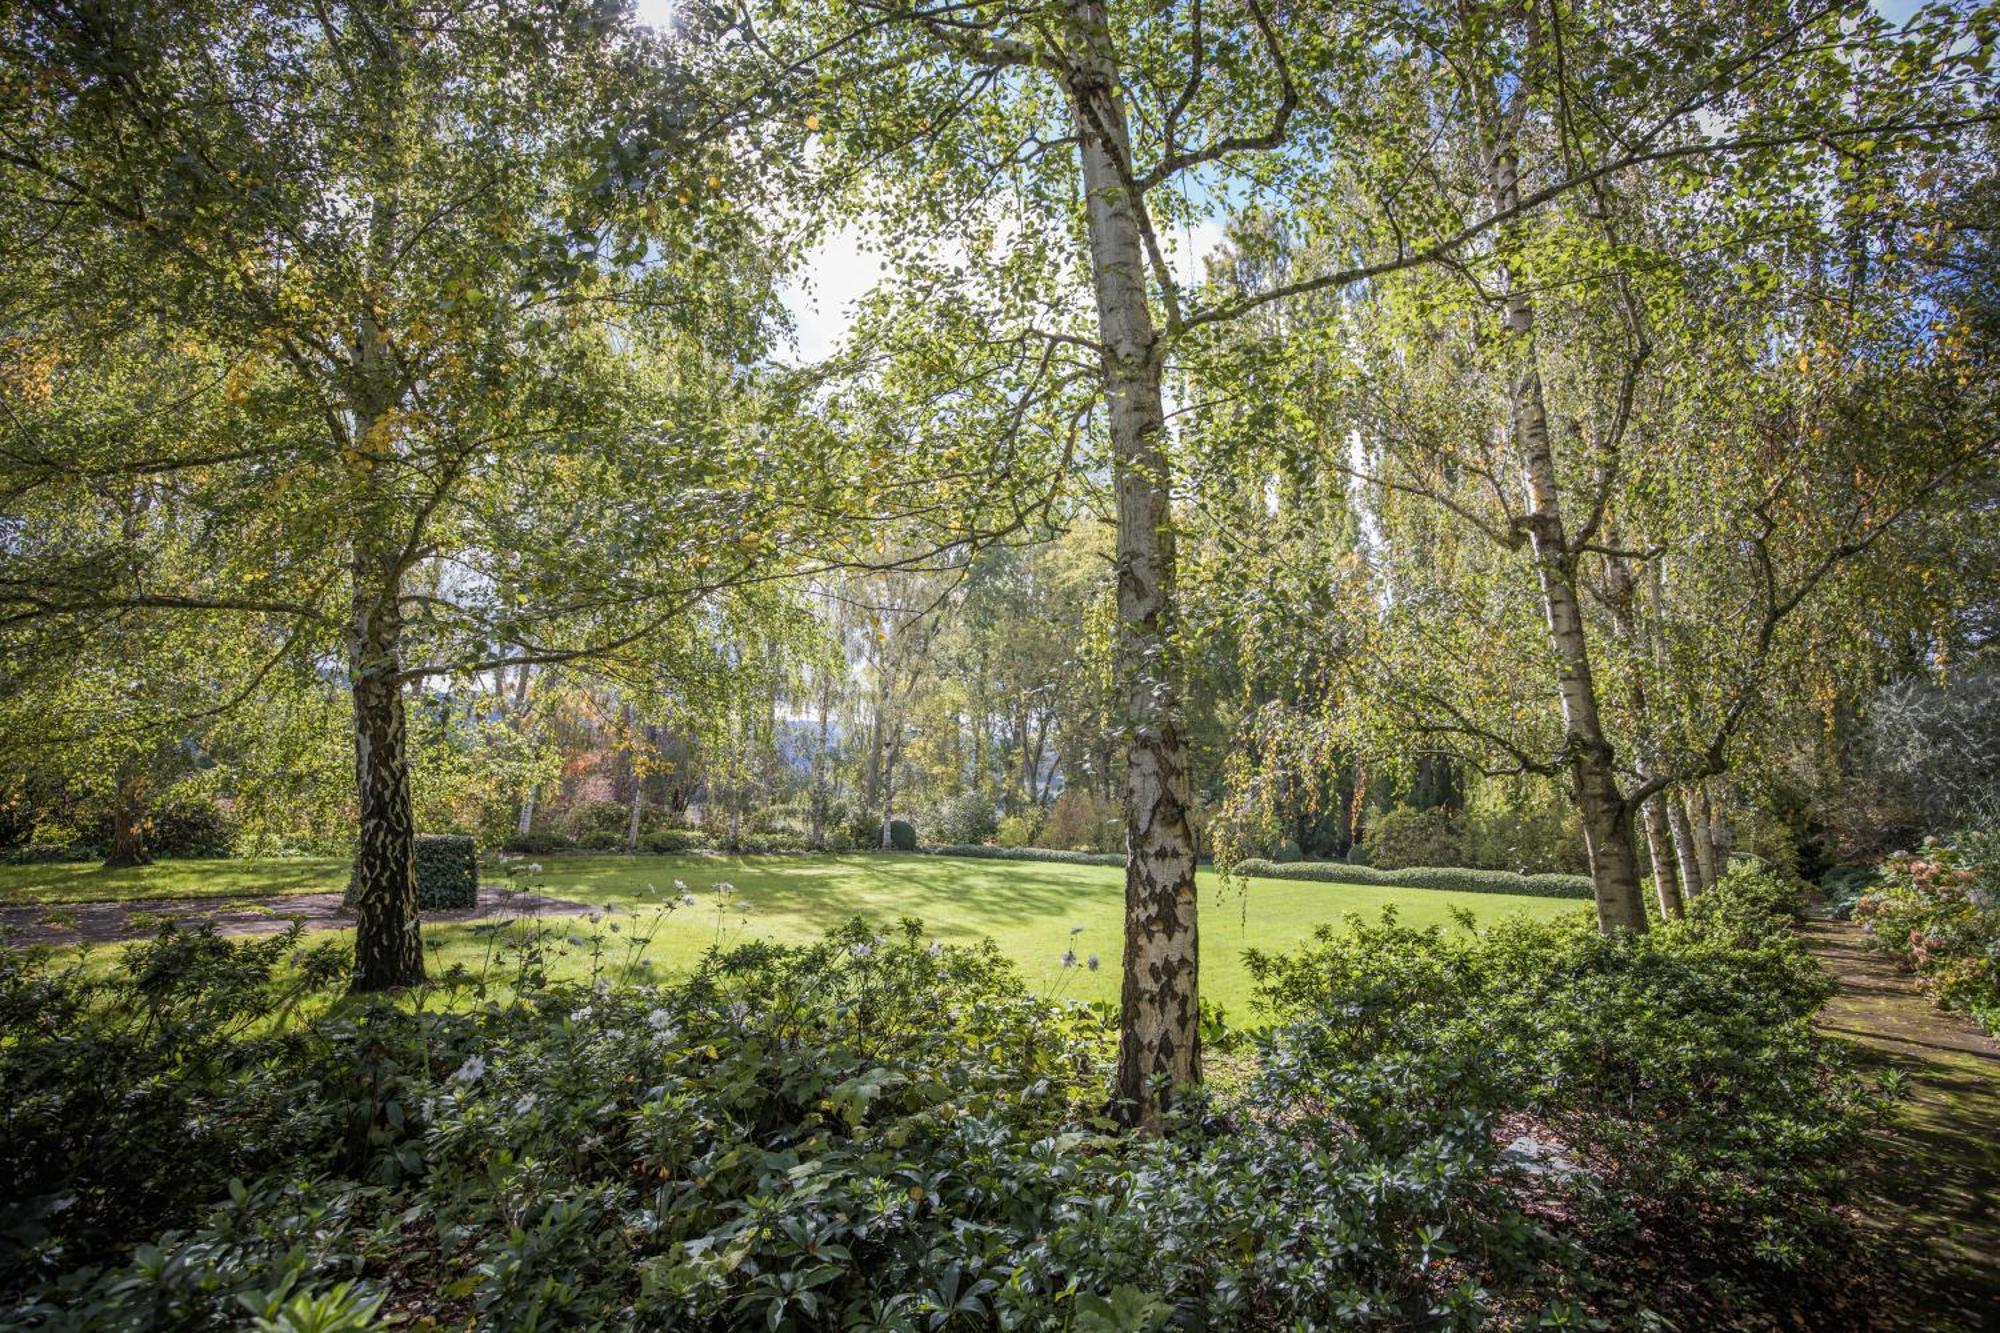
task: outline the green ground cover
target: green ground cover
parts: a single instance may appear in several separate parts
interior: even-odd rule
[[[836,856],[613,856],[541,858],[542,874],[519,879],[537,892],[618,909],[602,922],[563,922],[555,971],[571,975],[589,969],[593,952],[623,961],[634,932],[653,936],[646,954],[656,971],[684,969],[712,944],[763,938],[802,944],[856,914],[884,928],[906,915],[922,919],[929,934],[951,943],[991,937],[1037,989],[1071,998],[1112,1001],[1117,995],[1122,912],[1122,871],[1116,867],[951,859],[914,855],[859,854]],[[1540,897],[1269,880],[1224,882],[1205,871],[1200,879],[1204,993],[1234,1022],[1249,1019],[1250,981],[1241,961],[1244,950],[1289,951],[1323,924],[1337,924],[1350,912],[1372,919],[1392,904],[1405,924],[1449,924],[1453,908],[1467,909],[1483,924],[1520,912],[1541,920],[1581,910],[1575,902]],[[168,862],[138,871],[107,872],[84,866],[7,867],[0,871],[0,903],[338,890],[347,880],[343,861]],[[434,970],[457,963],[479,970],[495,948],[493,928],[472,923],[426,929]],[[686,884],[697,905],[681,907],[679,884]],[[727,904],[719,904],[716,885],[733,885]],[[1068,950],[1074,950],[1077,966],[1062,966]]]

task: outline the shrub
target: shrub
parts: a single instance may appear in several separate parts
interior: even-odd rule
[[[477,853],[474,838],[461,834],[419,835],[414,840],[413,858],[416,883],[417,906],[420,911],[466,910],[476,906],[478,877]],[[343,900],[350,909],[356,903],[357,886],[351,875]]]
[[[1046,822],[1033,839],[1037,845],[1056,849],[1107,852],[1118,850],[1124,841],[1123,817],[1115,801],[1101,801],[1085,788],[1070,787],[1060,794],[1049,811]]]
[[[993,801],[977,792],[968,792],[942,802],[930,816],[929,821],[934,836],[949,844],[973,844],[982,843],[993,837],[997,828],[998,818]]]
[[[620,849],[625,846],[625,837],[622,832],[602,829],[587,832],[576,840],[576,845],[580,850],[599,851],[608,851]]]
[[[1298,1066],[1341,1119],[1390,1115],[1379,1101],[1406,1067],[1447,1073],[1383,1123],[1390,1133],[1423,1135],[1453,1114],[1528,1127],[1516,1156],[1542,1192],[1577,1212],[1584,1240],[1607,1258],[1639,1250],[1677,1253],[1684,1267],[1747,1268],[1802,1275],[1837,1252],[1845,1239],[1837,1213],[1843,1161],[1887,1106],[1811,1023],[1831,987],[1827,976],[1775,918],[1754,939],[1694,922],[1606,939],[1586,923],[1507,920],[1483,935],[1399,928],[1391,915],[1342,935],[1323,930],[1311,947],[1290,958],[1250,957],[1262,1006],[1285,1021],[1275,1064]]]
[[[576,841],[565,834],[550,832],[531,832],[526,834],[516,834],[505,841],[502,849],[509,853],[525,855],[547,855],[576,849]]]
[[[27,865],[84,862],[100,859],[104,853],[100,850],[80,842],[33,843],[0,851],[0,864]]]
[[[1837,866],[1825,873],[1819,882],[1825,914],[1837,920],[1849,920],[1863,895],[1880,887],[1880,879],[1875,869],[1847,866]]]
[[[145,836],[147,850],[153,855],[167,857],[210,858],[229,856],[240,830],[237,821],[221,809],[214,798],[205,794],[176,789],[149,811]]]
[[[1241,876],[1366,885],[1435,889],[1476,893],[1497,893],[1562,898],[1590,899],[1593,895],[1591,881],[1584,875],[1522,875],[1511,872],[1451,867],[1412,867],[1396,870],[1382,870],[1370,866],[1332,862],[1308,862],[1281,864],[1265,860],[1251,859],[1236,862],[1229,872]]]
[[[1779,927],[1746,947],[1689,923],[1608,942],[1587,929],[1519,923],[1479,936],[1374,925],[1256,965],[1265,1010],[1280,1022],[1237,1090],[1184,1098],[1160,1136],[1116,1135],[1101,1113],[1116,1033],[1086,1008],[1031,995],[992,946],[944,947],[912,921],[883,933],[857,921],[804,948],[757,942],[714,952],[671,986],[548,983],[512,987],[510,1000],[433,1009],[365,999],[271,1025],[345,970],[344,958],[285,973],[297,935],[239,945],[207,935],[132,950],[143,961],[100,981],[35,951],[0,953],[0,1197],[17,1207],[0,1276],[0,1308],[30,1327],[360,1327],[382,1294],[476,1327],[1152,1329],[1341,1327],[1589,1326],[1585,1310],[1660,1310],[1682,1326],[1762,1324],[1744,1286],[1726,1315],[1697,1319],[1670,1305],[1705,1276],[1798,1271],[1831,1245],[1833,1168],[1870,1106],[1806,1018],[1825,980]],[[1531,1174],[1506,1142],[1526,1125],[1559,1145],[1575,1169]],[[1632,1265],[1632,1252],[1673,1254],[1672,1265]],[[1635,1288],[1657,1273],[1665,1302]]]
[[[1101,853],[1030,847],[1011,847],[980,844],[932,847],[927,849],[933,855],[1021,861],[1033,861],[1085,865],[1123,865],[1126,857],[1121,853]]]
[[[328,1162],[342,1127],[343,1108],[318,1087],[319,1042],[307,1031],[280,1021],[308,998],[332,991],[352,970],[346,946],[329,943],[305,948],[298,928],[265,939],[229,941],[205,926],[131,945],[100,975],[80,957],[58,964],[46,950],[0,948],[0,1142],[0,1294],[18,1290],[50,1270],[101,1262],[223,1194],[232,1177],[250,1177],[292,1161]]]
[[[1862,896],[1853,910],[1878,948],[1894,956],[1917,975],[1941,1007],[1967,1012],[1987,1030],[2000,1035],[2000,833],[1965,831],[1948,842],[1928,840],[1917,853],[1892,855],[1880,868],[1881,887]]]
[[[893,850],[904,852],[912,852],[918,850],[918,839],[915,827],[908,820],[892,819],[890,823],[890,843]]]
[[[414,856],[419,910],[429,911],[470,909],[477,904],[478,864],[474,839],[463,835],[420,835],[415,839]]]
[[[1010,815],[998,821],[994,841],[999,848],[1018,849],[1027,848],[1033,840],[1036,832],[1034,820],[1026,815]]]
[[[630,821],[630,808],[625,802],[608,800],[578,801],[561,817],[562,831],[579,842],[592,833],[610,832],[616,835],[622,835]]]
[[[1387,870],[1415,867],[1450,866],[1462,864],[1466,859],[1464,840],[1450,816],[1442,809],[1416,809],[1399,807],[1373,815],[1366,829],[1370,865]]]
[[[810,850],[808,837],[804,834],[785,832],[743,834],[732,850],[747,855],[800,853]]]
[[[640,841],[641,851],[653,854],[675,854],[705,848],[710,845],[707,836],[695,830],[681,829],[669,829],[646,835]]]

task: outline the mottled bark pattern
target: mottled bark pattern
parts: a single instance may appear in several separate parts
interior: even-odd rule
[[[355,991],[375,991],[422,983],[425,973],[419,933],[414,866],[414,834],[404,705],[400,675],[399,580],[384,586],[384,567],[362,543],[357,546],[351,649],[360,838],[355,873],[357,917]]]
[[[1175,564],[1170,478],[1162,437],[1161,349],[1149,306],[1141,230],[1120,164],[1129,161],[1129,133],[1117,86],[1104,5],[1097,0],[1074,0],[1067,85],[1079,137],[1087,206],[1086,216],[1113,455],[1116,503],[1118,642],[1127,766],[1123,793],[1127,832],[1126,903],[1120,1048],[1115,1090],[1118,1114],[1134,1126],[1158,1128],[1175,1090],[1200,1081],[1194,841],[1188,816],[1188,780],[1171,643]]]
[[[1586,838],[1600,928],[1645,931],[1647,925],[1628,808],[1617,780],[1614,751],[1602,725],[1581,602],[1577,594],[1575,556],[1568,546],[1544,393],[1535,353],[1535,306],[1509,265],[1501,265],[1500,275],[1505,297],[1504,317],[1517,363],[1511,387],[1512,432],[1522,471],[1527,504],[1522,520],[1533,556],[1559,673],[1558,684],[1565,729],[1565,755]],[[1519,206],[1518,165],[1511,142],[1504,134],[1494,145],[1488,165],[1491,204],[1496,212],[1509,213]]]

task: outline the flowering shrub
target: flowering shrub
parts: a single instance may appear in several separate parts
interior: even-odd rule
[[[1899,958],[1916,973],[1942,1007],[1968,1012],[1989,1032],[2000,1033],[2000,833],[1966,831],[1948,842],[1928,841],[1918,852],[1893,854],[1879,869],[1880,886],[1860,898],[1853,911],[1879,948]]]

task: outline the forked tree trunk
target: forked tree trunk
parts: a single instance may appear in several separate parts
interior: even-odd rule
[[[1103,0],[1071,0],[1071,63],[1063,74],[1076,126],[1086,195],[1086,221],[1111,439],[1116,507],[1117,634],[1125,743],[1126,900],[1120,1040],[1113,1112],[1128,1124],[1158,1129],[1176,1091],[1200,1081],[1195,851],[1187,811],[1188,779],[1171,642],[1176,570],[1161,383],[1162,351],[1150,312],[1137,200],[1128,195],[1120,165],[1129,161],[1129,132],[1118,89],[1111,36]]]
[[[1501,265],[1500,276],[1505,296],[1505,321],[1516,363],[1511,390],[1512,432],[1521,463],[1528,510],[1521,521],[1528,535],[1557,664],[1559,693],[1565,729],[1564,747],[1589,854],[1599,928],[1608,933],[1621,928],[1642,931],[1648,928],[1627,804],[1617,781],[1614,750],[1602,726],[1587,633],[1577,590],[1575,553],[1569,549],[1544,394],[1535,351],[1535,306],[1509,265]],[[1519,207],[1518,163],[1509,131],[1496,126],[1488,165],[1490,203],[1496,212],[1509,215]]]
[[[354,877],[355,906],[358,916],[354,991],[376,991],[419,984],[425,979],[416,900],[413,815],[400,658],[400,580],[393,565],[371,549],[375,542],[357,542],[351,635],[352,684],[359,811],[359,841]]]
[[[145,847],[144,833],[146,810],[145,781],[142,773],[129,770],[120,775],[113,801],[111,846],[103,864],[105,869],[131,868],[150,864],[152,859]]]

